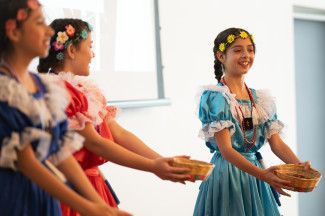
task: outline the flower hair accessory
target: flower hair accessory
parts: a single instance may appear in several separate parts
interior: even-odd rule
[[[8,30],[12,30],[16,28],[17,27],[17,23],[25,21],[28,17],[29,13],[33,10],[36,10],[39,6],[40,8],[40,4],[38,0],[27,0],[26,5],[27,3],[27,7],[25,8],[21,8],[18,10],[15,18],[8,19],[5,23],[5,29]]]
[[[226,39],[226,42],[223,42],[219,44],[218,49],[220,52],[224,52],[229,45],[234,42],[237,38],[245,39],[249,37],[254,44],[254,40],[253,35],[249,34],[248,33],[244,31],[240,31],[238,35],[233,34],[229,34]]]
[[[80,33],[76,33],[76,31],[74,27],[70,24],[66,26],[65,27],[65,31],[59,31],[57,34],[57,36],[54,42],[51,44],[54,50],[54,51],[58,52],[56,55],[56,59],[60,61],[64,59],[64,51],[68,46],[74,42],[78,42],[76,41],[87,39],[88,35],[88,31],[85,29],[83,29]],[[92,28],[90,25],[89,26],[88,24],[88,28],[91,32]]]

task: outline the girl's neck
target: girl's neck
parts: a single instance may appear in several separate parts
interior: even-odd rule
[[[224,80],[231,92],[235,94],[237,99],[249,99],[249,96],[247,91],[246,88],[244,80],[244,76],[233,76],[225,75],[223,78]]]
[[[3,59],[7,65],[7,66],[10,71],[6,71],[9,73],[13,76],[23,85],[24,85],[28,92],[33,93],[35,93],[38,89],[37,85],[36,84],[31,76],[28,71],[28,67],[32,59],[23,54],[19,52],[15,52],[17,53],[11,55],[9,54],[3,57]]]
[[[18,52],[17,54],[4,56],[3,60],[8,64],[10,65],[12,71],[7,71],[14,74],[11,75],[13,75],[18,79],[25,79],[28,74],[28,67],[32,59],[26,57],[24,58],[21,54],[20,56]]]

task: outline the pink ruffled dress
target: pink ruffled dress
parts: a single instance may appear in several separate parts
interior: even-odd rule
[[[84,129],[86,123],[92,123],[100,135],[105,138],[114,141],[113,137],[109,128],[106,120],[115,118],[117,112],[117,108],[112,106],[107,106],[107,101],[101,92],[98,87],[83,78],[67,72],[62,72],[58,75],[65,83],[71,97],[71,102],[66,111],[68,117],[69,129],[78,131]],[[98,166],[108,162],[103,158],[96,155],[84,147],[73,155],[81,166],[93,186],[106,203],[112,207],[117,207],[117,204],[112,193],[109,189],[99,170]],[[61,204],[63,216],[73,216],[80,215],[64,204]]]

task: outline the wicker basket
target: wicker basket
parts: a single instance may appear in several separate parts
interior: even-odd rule
[[[196,181],[197,180],[206,180],[207,178],[211,173],[214,167],[214,165],[213,164],[197,160],[193,160],[185,158],[174,158],[173,165],[173,166],[178,167],[180,167],[189,168],[190,170],[187,174],[193,175]]]
[[[285,165],[280,165],[276,166],[280,169],[274,171],[276,175],[280,178],[284,180],[287,180],[291,182],[291,183],[287,186],[292,187],[292,191],[303,192],[309,192],[313,190],[317,185],[319,181],[321,178],[321,173],[314,169],[305,170],[304,165],[292,164],[283,164]]]

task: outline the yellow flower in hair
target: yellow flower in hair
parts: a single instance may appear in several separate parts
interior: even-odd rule
[[[231,34],[229,36],[228,34],[227,40],[228,44],[232,43],[235,39],[235,35]]]
[[[239,35],[242,39],[244,39],[248,37],[248,35],[245,31],[241,31]]]
[[[58,32],[57,35],[57,37],[56,41],[62,44],[64,44],[69,38],[67,34],[65,33],[67,32]]]
[[[225,43],[220,43],[219,46],[219,50],[222,52],[226,51],[225,50]]]

